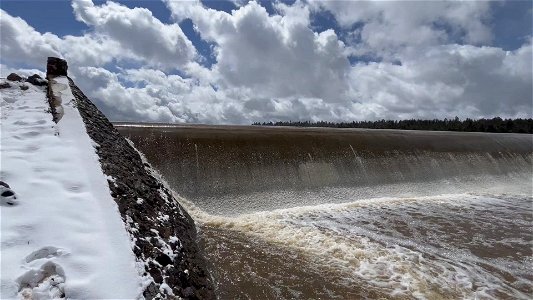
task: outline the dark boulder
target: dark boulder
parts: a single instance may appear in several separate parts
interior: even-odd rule
[[[20,88],[22,90],[28,90],[29,88],[29,86],[25,85],[21,85]]]
[[[7,82],[2,82],[4,83],[0,83],[0,89],[9,88],[12,86]]]
[[[12,73],[8,75],[6,79],[12,81],[21,81],[22,79],[22,77],[15,73]]]
[[[41,77],[37,74],[34,74],[26,79],[26,83],[27,82],[36,86],[45,86],[47,85],[47,81]]]
[[[47,64],[47,78],[51,76],[53,77],[58,76],[67,76],[67,72],[68,66],[66,61],[62,59],[54,57],[48,57]]]
[[[168,265],[174,262],[172,260],[168,255],[162,253],[162,254],[157,257],[156,256],[156,260],[160,265],[164,266],[163,267]]]

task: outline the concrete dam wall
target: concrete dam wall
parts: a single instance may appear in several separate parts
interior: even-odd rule
[[[224,126],[150,125],[121,123],[115,125],[121,134],[130,139],[178,193],[211,212],[235,209],[242,212],[320,203],[320,198],[328,198],[335,202],[342,202],[349,198],[364,198],[413,193],[424,194],[436,188],[443,192],[451,188],[455,193],[465,184],[476,185],[483,184],[493,188],[491,177],[499,177],[498,182],[511,181],[517,176],[523,179],[531,176],[533,157],[533,136],[523,134],[499,134],[385,130],[262,127],[254,126]],[[331,193],[325,197],[319,193],[327,193]],[[272,202],[283,202],[272,206]],[[235,202],[235,197],[243,199]],[[220,201],[220,206],[212,204]]]

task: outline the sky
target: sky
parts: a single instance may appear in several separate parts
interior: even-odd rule
[[[532,56],[533,2],[527,1],[270,1],[131,0],[127,1],[55,0],[0,0],[0,72],[4,77],[11,72],[27,75],[44,72],[47,56],[63,57],[69,63],[69,75],[94,103],[113,121],[227,124],[246,124],[269,121],[343,121],[389,119],[432,118],[533,117]]]

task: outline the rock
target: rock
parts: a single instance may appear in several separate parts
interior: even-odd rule
[[[12,81],[21,81],[22,79],[22,77],[15,73],[12,73],[8,75],[6,79]]]
[[[144,295],[145,299],[150,300],[156,298],[159,293],[159,291],[154,283],[151,283],[145,290],[145,291]]]
[[[0,83],[0,89],[9,88],[12,86],[7,82],[2,82],[4,83]]]
[[[160,265],[165,266],[166,266],[172,263],[172,259],[168,256],[167,255],[162,253],[162,254],[157,257],[156,256],[156,260]]]
[[[183,294],[186,297],[190,297],[194,295],[194,288],[192,287],[188,287],[184,289]]]
[[[54,57],[48,57],[47,64],[47,77],[48,79],[51,75],[52,77],[59,76],[67,76],[67,72],[68,66],[66,61],[62,59]]]
[[[22,90],[27,90],[30,88],[26,85],[21,85],[20,88]]]
[[[45,86],[47,85],[47,81],[41,77],[37,74],[34,74],[26,79],[26,83],[27,82],[36,86]]]

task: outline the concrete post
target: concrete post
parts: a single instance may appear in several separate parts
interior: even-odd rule
[[[48,57],[47,64],[47,78],[49,79],[58,76],[67,76],[67,72],[68,66],[66,61],[62,59],[54,57]]]

